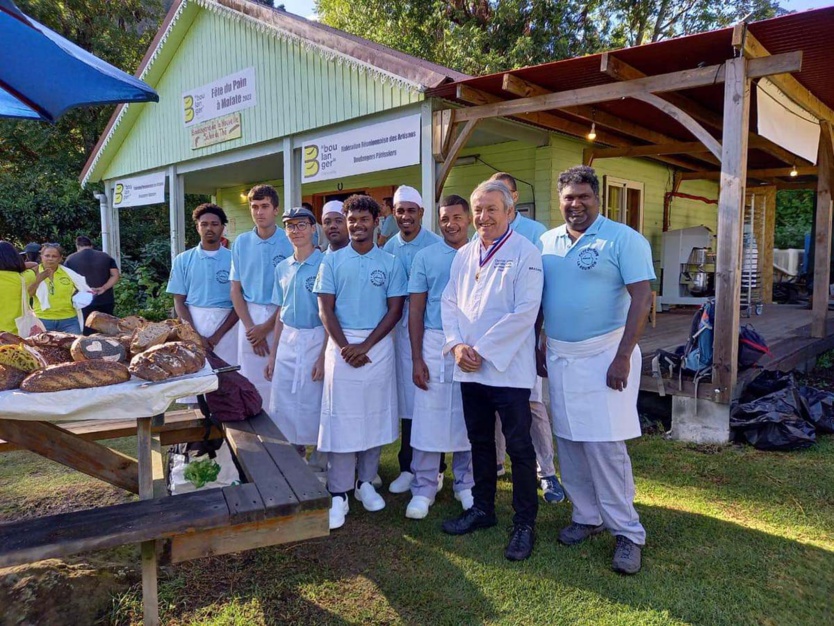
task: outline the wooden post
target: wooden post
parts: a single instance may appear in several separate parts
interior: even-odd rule
[[[146,541],[141,544],[142,585],[143,593],[143,625],[148,626],[159,626],[157,571],[156,541]],[[139,471],[139,494],[141,499],[152,499],[154,495],[154,484],[152,450],[152,418],[139,418],[137,422],[137,440]]]
[[[815,214],[815,232],[814,277],[811,336],[817,338],[826,337],[826,332],[829,295],[831,252],[832,205],[832,167],[834,167],[834,155],[832,155],[832,142],[831,125],[825,121],[820,121],[821,128],[818,157],[817,200]]]
[[[760,253],[762,284],[762,299],[764,304],[773,304],[773,277],[774,273],[773,260],[773,254],[775,234],[776,194],[776,186],[770,185],[757,189],[757,194],[762,194],[764,199],[764,208],[765,218],[761,226],[762,230],[761,238],[757,234],[757,239]]]
[[[424,206],[424,213],[421,225],[430,231],[435,232],[437,224],[437,216],[436,203],[440,198],[435,192],[437,167],[433,151],[434,122],[431,99],[422,103],[420,108],[421,120],[420,154],[421,164],[421,195]]]
[[[169,212],[171,255],[172,263],[176,256],[185,250],[185,198],[183,176],[177,174],[177,168],[175,164],[168,167]]]
[[[716,401],[727,405],[731,401],[737,377],[737,360],[738,348],[742,218],[744,209],[749,127],[750,81],[746,72],[747,61],[742,57],[726,61],[720,188],[718,211],[716,275],[716,301],[714,335],[713,378]]]

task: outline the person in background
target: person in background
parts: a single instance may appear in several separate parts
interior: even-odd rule
[[[276,220],[279,209],[279,199],[276,190],[269,185],[261,184],[252,188],[248,194],[250,212],[255,226],[252,231],[242,233],[235,238],[232,248],[232,264],[230,273],[232,301],[240,322],[238,334],[238,358],[242,374],[254,384],[266,404],[270,396],[271,384],[264,376],[270,351],[269,339],[274,330],[277,308],[272,302],[274,282],[274,268],[282,261],[292,255],[292,247],[283,230],[277,227]]]
[[[232,365],[238,364],[237,314],[232,306],[230,279],[232,252],[221,245],[223,231],[228,219],[223,209],[215,204],[205,203],[195,208],[191,216],[201,240],[199,245],[178,255],[174,261],[167,289],[173,296],[176,314],[183,321],[190,323],[202,337],[205,345],[224,361]]]
[[[83,276],[72,270],[61,265],[63,257],[60,245],[48,242],[41,247],[41,263],[35,271],[35,278],[28,287],[29,295],[33,297],[33,308],[35,315],[44,323],[45,330],[81,334],[80,307],[74,297],[77,293],[87,298],[87,302],[91,301],[90,290]]]
[[[532,415],[531,436],[536,454],[538,475],[544,500],[549,503],[559,503],[565,501],[565,493],[556,476],[554,461],[554,443],[550,419],[543,401],[543,382],[541,377],[537,376],[536,383],[531,392],[530,404]],[[499,172],[492,175],[489,180],[504,183],[511,192],[514,205],[511,214],[510,228],[541,249],[540,237],[547,231],[546,227],[537,221],[525,217],[515,210],[518,199],[517,185],[514,177],[504,172]],[[501,429],[500,418],[496,418],[496,438],[497,472],[500,477],[504,472],[504,461],[506,454],[506,443]]]
[[[33,269],[37,267],[40,262],[40,255],[41,245],[30,241],[24,248],[20,254],[23,258],[26,269]]]
[[[120,273],[115,261],[111,256],[102,251],[93,250],[91,238],[82,235],[76,238],[76,252],[68,256],[64,264],[67,267],[84,276],[94,296],[91,304],[82,310],[82,317],[85,322],[90,313],[96,311],[112,315],[114,311],[115,303],[113,289],[114,285],[119,281]],[[94,329],[84,326],[84,335],[95,333]]]
[[[0,240],[0,332],[7,332],[18,335],[18,331],[15,320],[23,314],[23,297],[28,298],[28,285],[34,281],[35,277],[33,272],[26,271],[23,255],[18,253],[14,246],[8,242]]]
[[[435,499],[438,487],[437,471],[443,452],[453,452],[454,493],[465,511],[473,505],[472,489],[474,485],[470,447],[463,415],[460,383],[453,381],[454,361],[451,355],[442,353],[445,341],[441,317],[441,296],[449,280],[451,264],[458,250],[467,243],[468,228],[471,222],[468,202],[459,196],[453,195],[441,199],[438,214],[443,241],[420,250],[415,256],[409,281],[409,323],[412,358],[412,374],[415,391],[412,433],[413,457],[410,471],[414,476],[411,486],[412,498],[406,509],[406,518],[424,519]]]
[[[394,202],[393,197],[385,197],[381,206],[381,218],[378,230],[377,243],[378,247],[383,247],[389,239],[395,236],[399,232],[396,220],[393,214],[393,210]]]
[[[333,200],[326,203],[322,210],[322,219],[323,229],[328,245],[326,253],[331,253],[346,247],[350,241],[345,217],[342,212],[343,208],[343,203],[337,200]]]
[[[395,358],[391,331],[400,319],[407,286],[402,264],[394,257],[375,246],[372,234],[378,220],[379,206],[373,198],[365,195],[353,195],[344,202],[344,211],[351,239],[347,247],[326,255],[320,266],[314,289],[319,299],[319,313],[329,337],[325,354],[324,380],[318,448],[328,454],[327,487],[332,496],[329,524],[331,529],[342,527],[349,509],[347,494],[351,490],[367,511],[379,511],[385,507],[385,501],[376,491],[372,483],[377,473],[382,447],[397,440],[397,400],[394,385],[384,383],[395,379]]]
[[[323,253],[327,248],[327,242],[322,225],[315,221],[313,233],[313,243],[314,247],[319,248]],[[302,202],[301,207],[307,210],[312,214],[315,215],[313,207],[309,202]]]
[[[560,531],[558,538],[562,544],[575,545],[606,529],[617,539],[611,568],[620,574],[636,574],[641,568],[641,556],[646,534],[633,503],[635,492],[632,468],[625,441],[642,435],[636,406],[642,365],[638,341],[644,330],[651,304],[651,280],[655,279],[650,245],[643,236],[631,228],[600,215],[599,182],[593,168],[579,165],[559,174],[557,189],[565,224],[547,232],[542,238],[544,328],[547,336],[547,355],[539,354],[540,369],[547,373],[561,475],[572,506],[572,523]]]

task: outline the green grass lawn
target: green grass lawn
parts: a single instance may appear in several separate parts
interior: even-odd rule
[[[762,453],[749,448],[692,446],[649,436],[629,444],[637,483],[637,507],[649,535],[641,574],[625,578],[609,570],[614,538],[603,534],[578,547],[562,547],[555,540],[558,530],[569,521],[570,505],[541,505],[534,556],[524,563],[510,563],[502,557],[511,516],[509,479],[499,479],[499,526],[464,538],[442,535],[439,521],[460,511],[447,485],[426,520],[416,522],[403,518],[408,495],[385,495],[388,506],[383,512],[369,514],[353,499],[347,524],[327,538],[183,564],[164,570],[160,586],[162,619],[164,624],[533,624],[646,625],[688,624],[727,625],[831,625],[834,602],[834,437],[825,437],[811,450],[788,453]],[[108,502],[123,497],[118,491],[21,452],[0,455],[0,520],[48,512],[49,496],[80,494],[81,504],[92,506],[96,497]],[[101,623],[141,624],[141,589],[135,584],[113,597],[101,616]],[[388,447],[380,473],[387,484],[397,473],[394,447]],[[137,552],[123,551],[115,555],[126,565],[138,567]],[[133,442],[122,439],[120,449],[129,451]]]

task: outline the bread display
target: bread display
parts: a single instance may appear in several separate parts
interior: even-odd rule
[[[5,391],[19,388],[22,381],[26,378],[28,374],[22,370],[12,367],[4,365],[0,365],[0,391]]]
[[[45,362],[23,344],[17,345],[8,345],[0,346],[0,365],[10,366],[21,370],[28,373],[36,370],[45,366]]]
[[[79,337],[74,341],[70,349],[72,360],[77,361],[99,360],[111,362],[125,362],[127,359],[127,351],[118,338],[99,335],[92,335],[94,336]]]
[[[150,323],[141,328],[137,329],[134,333],[131,341],[130,350],[132,354],[138,354],[150,348],[163,343],[167,341],[171,329],[165,322],[158,323]]]
[[[69,349],[72,344],[78,337],[78,335],[62,332],[52,331],[37,334],[22,340],[27,345],[35,347],[44,347]]]
[[[5,345],[18,345],[23,342],[23,339],[17,335],[7,332],[0,332],[0,346]]]
[[[129,367],[130,373],[140,378],[155,382],[178,376],[194,373],[200,370],[205,364],[205,356],[191,344],[180,342],[172,342],[153,347],[144,352],[133,357]]]
[[[49,392],[98,387],[126,382],[131,376],[124,364],[101,361],[84,361],[82,362],[73,362],[50,366],[31,373],[23,380],[20,386],[21,390],[34,393]]]

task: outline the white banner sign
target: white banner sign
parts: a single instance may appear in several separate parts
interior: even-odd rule
[[[303,182],[313,182],[414,165],[420,163],[420,140],[421,118],[419,113],[392,121],[373,124],[358,129],[335,134],[305,145],[303,149]]]
[[[211,83],[183,93],[183,105],[184,125],[188,126],[238,111],[256,106],[256,78],[254,66],[233,74],[229,75]]]
[[[156,204],[165,202],[165,182],[166,176],[165,171],[141,176],[117,180],[114,187],[113,204],[115,208],[131,207]]]

